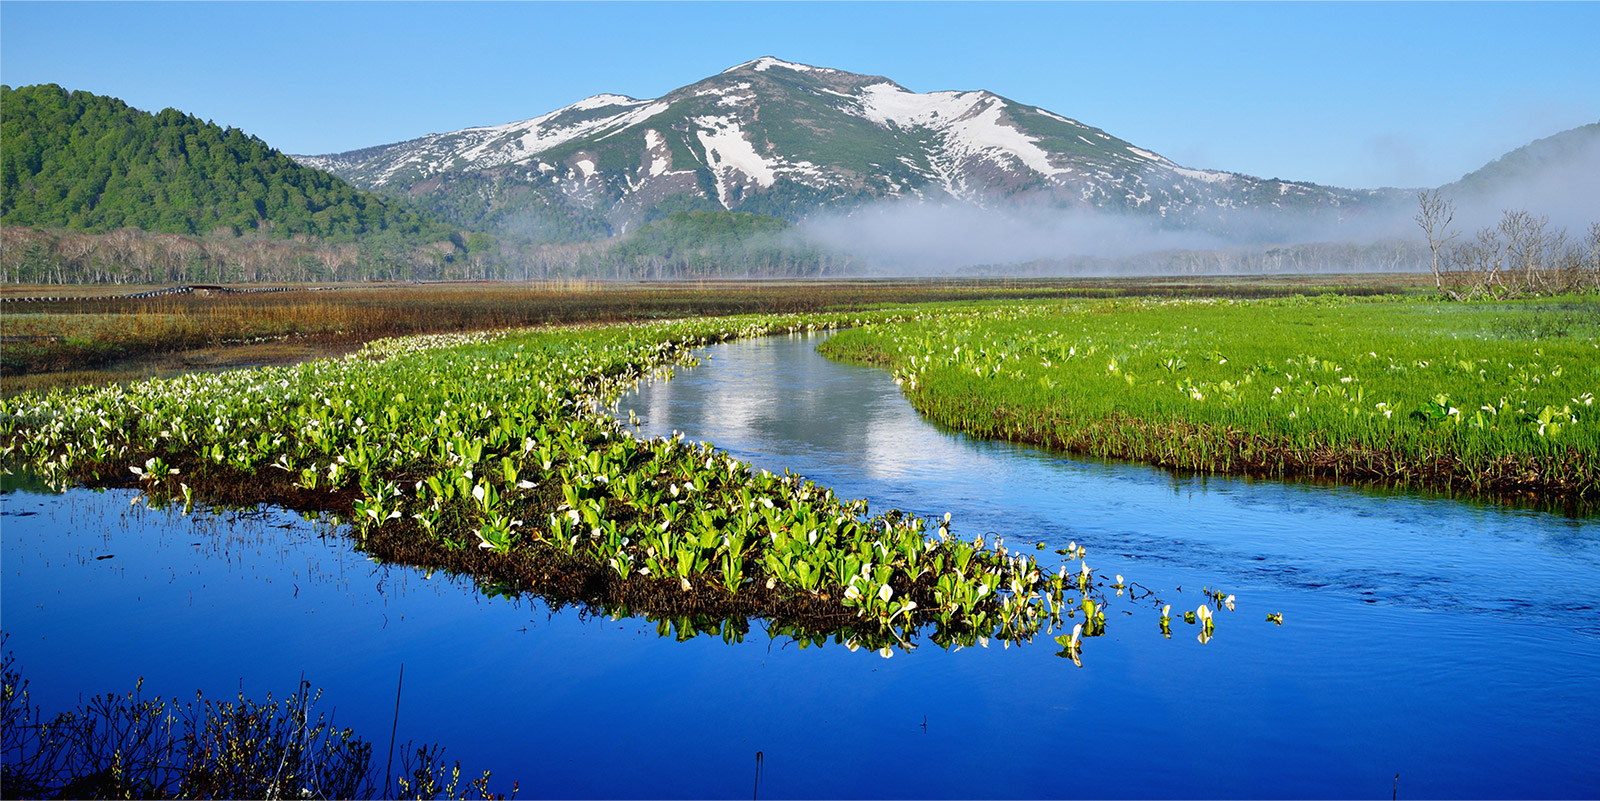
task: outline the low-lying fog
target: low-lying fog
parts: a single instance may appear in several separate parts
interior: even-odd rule
[[[1426,243],[1416,222],[1418,190],[1387,189],[1372,198],[1338,208],[1278,212],[1208,209],[1196,215],[1198,224],[1176,226],[1157,216],[1004,202],[982,206],[969,203],[908,200],[884,201],[844,211],[814,215],[799,225],[797,234],[806,241],[851,254],[877,274],[912,275],[987,272],[993,273],[1150,274],[1180,272],[1381,271],[1428,269]],[[1565,228],[1571,238],[1582,239],[1600,218],[1600,137],[1598,133],[1542,163],[1530,164],[1526,157],[1489,181],[1458,182],[1439,189],[1455,206],[1454,230],[1465,236],[1497,223],[1506,210],[1523,210],[1549,218],[1550,229]],[[1513,182],[1504,173],[1518,173]]]

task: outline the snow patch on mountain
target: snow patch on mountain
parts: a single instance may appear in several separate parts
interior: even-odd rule
[[[1056,175],[1061,171],[1051,164],[1047,153],[1037,145],[1037,140],[1008,125],[1001,119],[1004,112],[1004,104],[996,98],[977,114],[957,121],[948,127],[956,140],[974,153],[996,150],[1012,155],[1034,171],[1046,176]]]
[[[327,172],[331,174],[348,163],[330,156],[315,156],[298,155],[291,157],[302,166]]]
[[[865,87],[861,93],[861,113],[879,125],[904,127],[917,126],[945,132],[952,157],[983,156],[1004,166],[1003,154],[1013,157],[1032,170],[1046,176],[1053,176],[1063,171],[1051,163],[1048,153],[1038,146],[1037,141],[1004,120],[1006,102],[988,91],[915,93],[888,82]],[[941,169],[946,188],[956,188],[953,176]]]
[[[800,183],[818,186],[830,184],[830,175],[818,165],[809,161],[802,160],[776,167],[774,172],[780,172]]]
[[[414,154],[392,164],[381,172],[373,183],[378,186],[384,186],[401,170],[414,166],[419,167],[419,172],[426,177],[438,171],[439,161],[425,163],[421,154]]]
[[[697,135],[706,152],[707,164],[716,180],[719,201],[726,208],[731,208],[728,192],[730,183],[741,183],[733,173],[738,172],[762,187],[770,187],[776,180],[773,166],[759,155],[734,118],[723,116],[701,116],[690,120],[699,128]]]
[[[667,173],[671,167],[670,153],[662,136],[659,132],[653,129],[645,130],[646,149],[650,157],[650,163],[648,169],[648,175],[652,177],[658,177]]]
[[[1128,145],[1127,150],[1136,156],[1151,161],[1163,164],[1172,164],[1168,160],[1152,152]]]
[[[1197,170],[1173,166],[1172,171],[1179,175],[1209,183],[1226,183],[1233,179],[1232,175],[1225,172]]]
[[[882,126],[896,125],[901,127],[912,126],[932,127],[936,122],[957,118],[971,111],[974,105],[989,93],[983,92],[963,92],[947,91],[922,94],[909,91],[893,83],[886,82],[865,87],[860,92],[861,111],[866,118]]]
[[[783,61],[769,56],[742,63],[723,71],[724,74],[748,68],[758,72],[764,72],[773,67],[780,67],[798,72],[832,72],[833,70]]]
[[[422,179],[446,171],[458,164],[463,171],[479,170],[527,160],[550,149],[576,139],[618,132],[644,121],[668,109],[666,103],[634,100],[620,95],[597,95],[532,119],[500,125],[470,128],[449,134],[436,134],[423,138],[413,152],[383,167],[373,179],[373,185],[384,186],[399,174],[415,170]],[[563,118],[573,112],[586,112],[606,108],[618,108],[619,113],[563,124]]]
[[[624,105],[638,105],[646,102],[622,95],[612,94],[598,94],[579,101],[562,110],[591,110],[597,108]]]

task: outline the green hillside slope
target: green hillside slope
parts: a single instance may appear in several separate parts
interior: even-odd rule
[[[117,99],[49,85],[16,88],[0,85],[0,224],[101,232],[128,227],[163,233],[198,234],[225,227],[236,233],[259,231],[280,239],[302,234],[342,242],[385,231],[411,242],[446,240],[451,229],[429,216],[359,190],[325,172],[301,166],[259,139],[234,128],[224,128],[170,108],[154,115],[131,107]]]

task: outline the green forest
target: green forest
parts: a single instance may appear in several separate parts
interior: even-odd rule
[[[207,234],[222,228],[235,235],[257,231],[275,239],[306,235],[340,243],[383,232],[412,244],[448,240],[451,228],[430,216],[360,190],[324,172],[300,166],[264,142],[233,127],[224,128],[170,108],[154,114],[135,109],[117,99],[49,85],[0,88],[0,224],[104,232],[126,227],[173,234]]]

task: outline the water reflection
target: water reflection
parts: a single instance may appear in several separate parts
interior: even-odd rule
[[[1466,503],[1411,493],[1227,477],[1183,476],[1139,465],[1073,458],[1006,443],[978,442],[929,424],[911,409],[885,371],[828,362],[813,351],[820,338],[797,335],[709,347],[709,365],[666,381],[646,382],[620,401],[618,415],[637,413],[647,436],[683,431],[770,470],[790,469],[850,497],[867,497],[878,512],[892,506],[920,515],[956,514],[954,534],[998,533],[1012,542],[1043,542],[1052,550],[1074,541],[1093,545],[1091,564],[1107,573],[1122,572],[1170,591],[1182,583],[1175,570],[1217,585],[1308,589],[1373,603],[1397,603],[1440,612],[1472,612],[1547,619],[1553,624],[1600,636],[1591,599],[1600,571],[1600,521]]]

